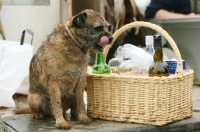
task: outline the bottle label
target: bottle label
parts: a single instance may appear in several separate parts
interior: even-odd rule
[[[124,57],[123,60],[131,60],[131,58],[130,58],[126,57],[128,58]]]
[[[119,74],[119,67],[117,66],[110,66],[110,70],[111,74]]]
[[[131,55],[124,55],[123,57],[123,61],[127,60],[131,60]]]

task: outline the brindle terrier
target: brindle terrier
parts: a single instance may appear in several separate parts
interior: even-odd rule
[[[76,118],[81,123],[85,124],[89,124],[92,120],[85,114],[85,107],[83,99],[83,92],[86,86],[86,75],[88,63],[88,58],[89,50],[101,50],[104,45],[112,41],[112,36],[108,30],[109,24],[100,14],[91,10],[84,10],[84,11],[75,16],[71,18],[64,24],[58,24],[54,30],[47,38],[43,45],[39,48],[37,52],[33,57],[30,64],[30,87],[28,97],[29,106],[34,114],[32,118],[40,119],[48,115],[53,115],[56,121],[55,127],[60,128],[70,128],[72,127],[70,123],[66,122],[63,116],[65,114],[66,110],[71,109],[71,116]]]

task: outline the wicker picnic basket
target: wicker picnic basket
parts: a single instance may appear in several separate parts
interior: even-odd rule
[[[132,28],[140,26],[147,27],[153,29],[158,32],[167,39],[173,49],[176,56],[177,62],[177,66],[176,73],[167,77],[155,77],[141,76],[119,75],[115,75],[95,74],[87,73],[87,98],[88,102],[87,111],[88,115],[92,118],[97,118],[114,121],[131,122],[160,126],[176,121],[184,119],[192,116],[192,96],[193,80],[194,72],[191,68],[186,71],[183,71],[182,64],[181,56],[176,44],[166,31],[160,27],[154,24],[147,22],[142,22],[138,21],[125,25],[118,30],[113,34],[113,43],[106,45],[103,52],[106,58],[108,52],[116,38],[125,31]]]

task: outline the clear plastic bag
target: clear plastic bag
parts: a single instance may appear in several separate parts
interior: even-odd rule
[[[3,40],[0,40],[0,108],[1,106],[8,107],[15,107],[15,103],[12,97],[18,90],[29,70],[29,67],[33,52],[33,46],[29,44],[23,43],[21,40],[21,45],[20,42],[16,42]],[[24,36],[22,34],[22,40]]]
[[[130,61],[126,61],[122,63],[119,67],[128,68],[129,68],[130,70],[131,66],[135,74],[138,73],[136,74],[147,74],[150,66],[152,64],[153,60],[153,56],[145,51],[144,49],[138,47],[131,44],[126,44],[122,47],[127,50],[124,50],[125,53],[121,53],[124,55],[130,55]],[[123,51],[121,46],[120,51]],[[117,50],[116,52],[118,52]],[[126,63],[128,64],[125,64]],[[137,72],[136,71],[137,69]]]

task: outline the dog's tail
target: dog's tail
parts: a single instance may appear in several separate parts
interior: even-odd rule
[[[20,109],[15,109],[14,112],[16,114],[31,114],[32,112],[30,108],[22,108]]]

